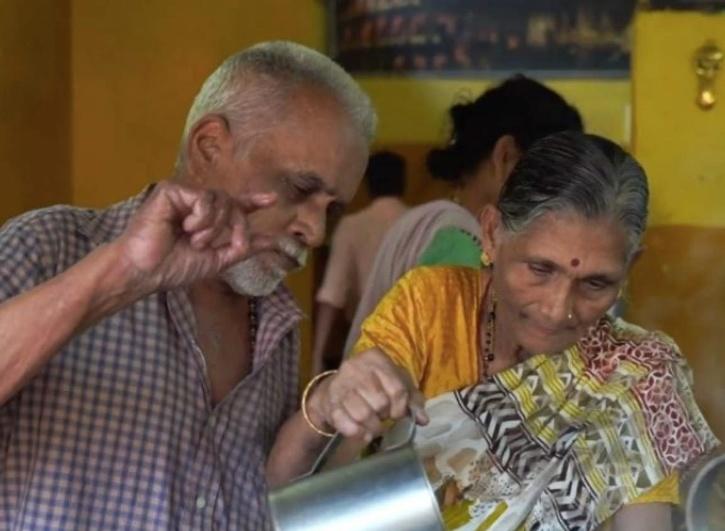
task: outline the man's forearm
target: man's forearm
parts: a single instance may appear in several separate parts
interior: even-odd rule
[[[276,441],[267,463],[267,479],[270,487],[276,487],[284,484],[308,471],[329,439],[314,432],[307,424],[301,412],[296,412],[282,427],[278,433]]]
[[[19,390],[72,338],[87,327],[138,299],[144,294],[129,289],[132,272],[124,268],[124,262],[113,244],[107,244],[95,250],[82,260],[58,276],[0,304],[0,404],[4,403]]]
[[[299,476],[308,472],[330,439],[318,433],[308,424],[301,410],[287,420],[278,433],[267,463],[267,479],[270,486],[274,487],[282,485]],[[307,410],[311,421],[317,428],[331,432],[335,430],[326,424],[320,412],[320,401],[325,392],[325,388],[330,382],[329,378],[325,378],[315,388],[308,399]],[[349,461],[356,455],[363,446],[358,442],[351,442],[345,451],[335,452],[336,456],[341,456],[342,461]]]

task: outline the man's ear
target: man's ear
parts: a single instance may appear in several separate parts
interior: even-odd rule
[[[493,204],[486,204],[483,208],[479,216],[479,221],[481,228],[482,246],[484,251],[488,256],[491,262],[495,262],[498,246],[499,245],[502,231],[501,218],[500,212]]]
[[[515,139],[512,135],[507,134],[498,138],[492,150],[490,159],[492,163],[494,171],[494,176],[498,184],[500,189],[521,157],[522,153]]]
[[[211,114],[204,117],[194,125],[187,138],[187,159],[190,173],[199,178],[215,171],[225,156],[233,151],[233,141],[227,120],[222,115]]]

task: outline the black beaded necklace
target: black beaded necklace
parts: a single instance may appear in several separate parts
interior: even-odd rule
[[[484,314],[483,319],[485,322],[485,334],[483,337],[483,343],[480,354],[480,374],[481,380],[488,378],[490,375],[487,367],[494,361],[495,357],[494,349],[495,343],[496,298],[492,285],[489,283],[489,288],[484,296]],[[488,300],[491,307],[486,312],[486,302]],[[490,297],[486,296],[490,288]]]
[[[249,340],[250,352],[253,356],[255,352],[256,343],[256,339],[258,328],[258,314],[257,316],[258,304],[257,299],[252,297],[248,297],[249,327]]]

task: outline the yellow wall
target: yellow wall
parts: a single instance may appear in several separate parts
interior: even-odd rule
[[[484,80],[459,79],[383,78],[361,77],[361,83],[371,96],[380,115],[378,144],[430,144],[444,141],[447,125],[447,110],[451,103],[461,98],[475,97],[492,84]],[[607,136],[625,145],[629,144],[629,120],[630,84],[628,80],[544,80],[547,85],[558,91],[579,109],[589,131]]]
[[[424,162],[427,151],[433,146],[446,142],[449,125],[447,111],[452,102],[475,98],[493,84],[499,82],[480,79],[437,79],[393,77],[358,77],[359,82],[370,95],[379,113],[379,125],[376,147],[392,149],[402,154],[408,162],[408,184],[404,200],[411,204],[417,204],[447,195],[451,191],[443,182],[433,180],[428,176]],[[555,80],[543,80],[547,85],[556,90],[579,109],[588,131],[606,136],[625,146],[629,146],[631,138],[630,81],[626,80],[559,79]],[[365,194],[361,192],[356,197],[350,208],[358,208],[366,201]]]
[[[631,280],[631,319],[645,327],[664,330],[678,342],[694,371],[696,398],[719,438],[725,438],[725,417],[721,413],[725,400],[725,347],[722,333],[725,322],[725,175],[725,72],[721,72],[717,84],[720,101],[714,109],[706,112],[695,106],[696,80],[692,67],[693,52],[710,36],[725,50],[725,15],[707,15],[695,13],[641,13],[635,24],[635,49],[633,74],[634,144],[636,155],[647,171],[650,179],[652,214],[643,256],[634,269]]]
[[[495,82],[478,79],[449,79],[358,77],[360,83],[370,95],[379,113],[379,128],[376,143],[377,147],[392,149],[402,154],[408,162],[409,181],[405,196],[407,202],[417,204],[446,195],[451,191],[445,185],[428,177],[424,163],[426,152],[433,146],[446,142],[449,124],[447,111],[452,102],[475,98]],[[631,143],[630,80],[573,80],[543,80],[547,85],[556,90],[579,109],[588,131],[609,137],[626,146]],[[364,192],[355,197],[352,208],[360,207],[365,201]]]
[[[186,113],[201,84],[222,59],[234,52],[257,41],[281,38],[295,40],[319,49],[323,45],[322,3],[317,0],[269,0],[254,2],[236,0],[153,2],[138,0],[115,2],[92,0],[72,0],[72,42],[71,47],[73,112],[72,116],[73,148],[72,152],[73,198],[76,203],[101,206],[133,194],[149,182],[168,176],[171,171]]]
[[[68,68],[69,38],[69,9],[67,1],[59,0],[1,0],[0,5],[0,175],[2,179],[0,198],[0,222],[23,211],[49,204],[70,201],[69,161],[70,157],[69,121],[69,72]]]
[[[725,64],[722,65],[717,84],[720,101],[711,111],[702,111],[695,104],[697,81],[693,67],[694,51],[710,37],[718,41],[720,48],[725,50],[725,15],[713,15],[685,12],[657,12],[640,14],[635,23],[636,52],[633,58],[635,72],[633,102],[636,112],[636,127],[635,148],[637,156],[645,165],[652,181],[653,191],[651,225],[687,224],[700,226],[725,227],[725,120]]]

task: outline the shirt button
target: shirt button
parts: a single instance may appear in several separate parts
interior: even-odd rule
[[[206,505],[206,501],[204,497],[200,496],[196,499],[196,506],[198,510],[204,509]]]

